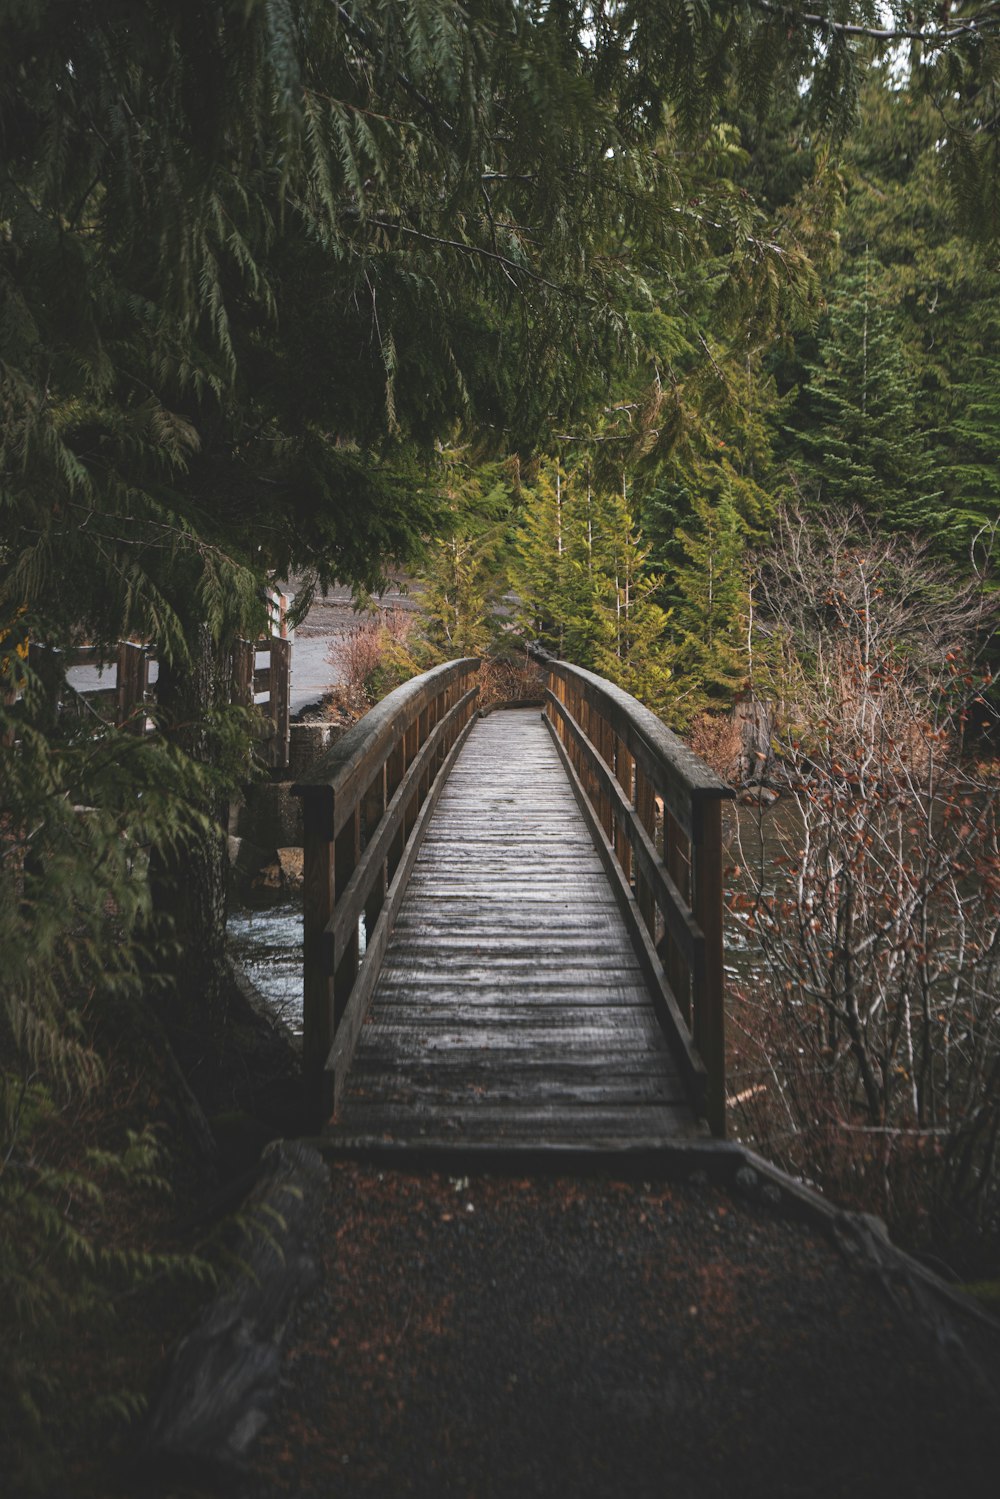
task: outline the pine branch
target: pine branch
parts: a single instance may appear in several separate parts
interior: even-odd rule
[[[780,19],[792,29],[803,26],[831,34],[875,41],[888,45],[909,41],[918,42],[931,50],[939,50],[965,38],[1000,35],[1000,6],[991,4],[978,13],[953,26],[924,28],[903,26],[879,27],[858,23],[841,22],[818,13],[801,12],[793,7],[776,3],[772,0],[749,0],[753,8]]]
[[[368,216],[367,223],[389,232],[396,232],[446,248],[457,250],[472,257],[490,260],[501,264],[505,269],[559,294],[564,294],[571,289],[567,286],[561,286],[549,280],[529,267],[519,263],[499,252],[489,250],[484,247],[426,233],[406,225]]]

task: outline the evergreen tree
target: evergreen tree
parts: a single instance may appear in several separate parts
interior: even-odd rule
[[[683,547],[683,561],[675,572],[674,587],[678,599],[671,616],[673,641],[671,656],[675,674],[677,697],[675,720],[684,728],[703,710],[729,708],[745,686],[749,671],[748,640],[749,598],[748,524],[739,502],[740,481],[730,467],[717,494],[701,492],[694,496],[690,523],[678,529],[678,538]]]
[[[450,449],[441,455],[442,523],[438,533],[430,539],[419,567],[421,605],[429,619],[428,638],[442,660],[467,655],[486,655],[499,648],[504,621],[508,563],[511,540],[511,472],[505,464],[471,465],[465,455]]]
[[[520,605],[519,624],[526,633],[566,659],[604,675],[661,713],[672,696],[671,672],[667,662],[666,615],[656,600],[661,580],[649,569],[649,554],[628,503],[626,478],[615,491],[595,486],[589,462],[583,458],[566,470],[555,464],[542,465],[534,492],[528,490],[512,568],[512,580]]]
[[[668,654],[667,615],[657,602],[661,579],[650,569],[650,546],[642,539],[628,501],[626,475],[622,476],[621,489],[602,494],[597,523],[597,566],[594,572],[600,583],[594,601],[595,637],[592,656],[596,670],[661,715],[666,715],[675,695]]]
[[[568,620],[586,613],[587,604],[572,593],[577,574],[571,563],[571,553],[577,550],[578,511],[565,471],[556,460],[541,462],[533,483],[523,490],[523,507],[511,564],[511,577],[518,603],[517,622],[524,633],[561,658],[567,657]]]
[[[816,361],[806,363],[808,379],[785,433],[785,449],[794,483],[804,503],[820,510],[835,506],[841,510],[858,509],[873,522],[891,529],[934,526],[940,515],[940,491],[928,442],[917,422],[913,381],[902,340],[897,333],[880,282],[879,269],[867,253],[859,265],[845,268],[831,296],[829,313],[818,341]]]

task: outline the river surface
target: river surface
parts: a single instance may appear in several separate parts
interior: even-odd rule
[[[232,910],[228,922],[229,951],[259,991],[276,1017],[297,1036],[302,1034],[303,986],[302,960],[303,921],[302,900],[300,895],[256,908],[238,907]]]

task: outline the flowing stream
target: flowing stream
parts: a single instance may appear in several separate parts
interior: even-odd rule
[[[260,992],[277,1018],[296,1035],[302,1034],[303,984],[302,962],[303,916],[301,891],[294,895],[254,907],[236,906],[231,910],[227,926],[229,951]]]

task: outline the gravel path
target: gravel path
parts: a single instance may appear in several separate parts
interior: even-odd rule
[[[251,1499],[418,1495],[489,1499],[511,1496],[811,1496],[979,1496],[998,1492],[997,1348],[980,1345],[978,1375],[963,1357],[942,1350],[924,1328],[824,1235],[711,1186],[619,1182],[598,1177],[516,1178],[413,1176],[340,1162],[332,1168],[333,1189],[320,1234],[326,1279],[300,1311],[289,1343],[284,1392],[254,1456]]]

